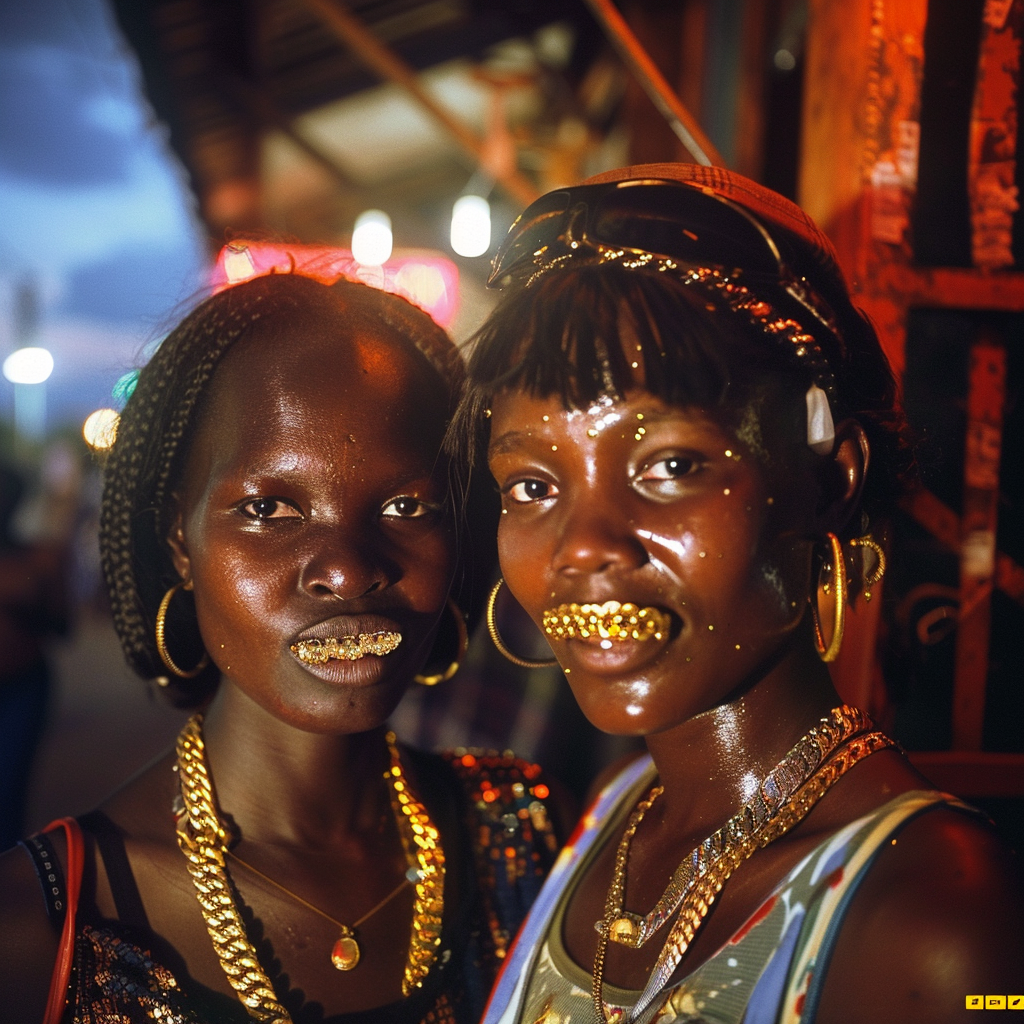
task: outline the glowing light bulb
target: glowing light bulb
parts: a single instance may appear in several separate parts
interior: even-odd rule
[[[17,350],[9,355],[3,363],[3,373],[6,379],[16,384],[38,384],[47,380],[53,371],[54,361],[49,351],[40,347],[26,347]]]
[[[453,209],[450,238],[452,248],[456,254],[465,257],[475,257],[485,254],[490,247],[491,235],[490,206],[487,200],[479,196],[465,195],[456,200]]]
[[[354,226],[351,248],[354,259],[362,266],[382,266],[392,254],[393,242],[391,221],[387,214],[379,210],[368,210],[359,215]]]
[[[103,451],[111,448],[116,438],[119,415],[113,408],[100,408],[91,413],[84,422],[82,430],[83,436],[89,447],[95,451]]]

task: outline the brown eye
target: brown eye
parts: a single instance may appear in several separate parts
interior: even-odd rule
[[[544,481],[536,479],[527,479],[513,484],[507,492],[511,500],[517,503],[526,503],[554,497],[558,492],[554,486]]]
[[[641,473],[639,478],[643,480],[663,481],[674,480],[690,475],[699,466],[695,459],[679,455],[665,458],[651,464]]]
[[[437,506],[410,496],[400,496],[393,499],[384,506],[381,514],[386,517],[406,519],[417,518],[427,515],[437,510]]]
[[[269,519],[301,517],[302,514],[294,504],[284,499],[267,497],[259,497],[251,500],[240,506],[241,513],[249,518],[262,521]]]

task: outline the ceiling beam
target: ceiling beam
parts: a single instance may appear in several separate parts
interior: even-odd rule
[[[340,0],[302,0],[307,9],[316,15],[351,51],[354,56],[383,79],[399,85],[433,116],[469,156],[489,174],[522,206],[527,206],[539,195],[531,180],[515,169],[487,166],[483,141],[467,126],[435,100],[421,85],[414,70],[373,35],[348,9]]]

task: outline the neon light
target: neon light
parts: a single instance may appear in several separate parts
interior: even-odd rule
[[[292,245],[243,240],[237,240],[221,249],[211,273],[211,284],[214,294],[248,279],[274,273],[298,272],[329,285],[340,278],[363,282],[408,299],[425,311],[443,328],[450,328],[458,307],[459,272],[454,262],[432,250],[395,250],[381,268],[362,268],[348,249],[310,245]]]

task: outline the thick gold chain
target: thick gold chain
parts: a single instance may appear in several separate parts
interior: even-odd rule
[[[754,852],[782,836],[798,824],[836,781],[859,761],[878,750],[894,746],[894,742],[879,731],[850,735],[868,716],[843,705],[804,737],[768,777],[772,778],[799,748],[805,757],[817,747],[822,754],[815,767],[805,773],[780,803],[765,800],[764,783],[760,794],[725,825],[696,848],[692,855],[694,871],[678,904],[679,913],[639,1000],[624,1020],[637,1021],[670,978],[694,938],[715,899],[735,869]],[[603,999],[603,976],[611,923],[621,911],[628,843],[621,844],[596,951],[593,972],[593,1001],[599,1020],[608,1022]],[[759,800],[770,812],[768,819],[759,823],[752,807]],[[656,794],[653,789],[647,799],[648,807]]]
[[[260,965],[256,952],[249,940],[233,894],[224,855],[228,840],[216,810],[212,784],[206,765],[200,715],[195,715],[184,725],[177,742],[178,772],[184,807],[176,826],[178,845],[186,859],[202,914],[215,951],[229,983],[253,1020],[275,1024],[293,1024],[286,1009],[278,1002],[272,984]]]
[[[183,808],[176,821],[177,842],[185,857],[206,926],[224,974],[253,1020],[270,1024],[293,1024],[290,1016],[278,999],[249,939],[235,899],[225,860],[230,839],[219,818],[211,779],[206,764],[201,715],[195,715],[186,723],[177,740],[177,765]],[[394,734],[386,735],[392,762],[384,777],[388,781],[401,839],[409,861],[416,863],[417,883],[411,938],[403,981],[403,995],[420,986],[436,960],[441,938],[445,860],[438,832],[423,805],[411,791],[404,776]]]
[[[631,841],[643,814],[660,793],[660,787],[655,787],[633,814],[618,847],[612,882],[606,900],[604,918],[595,925],[598,931],[607,930],[609,940],[638,949],[664,925],[702,873],[728,848],[757,834],[771,822],[782,806],[841,744],[871,726],[868,717],[856,709],[843,705],[834,709],[798,741],[762,781],[754,798],[680,862],[663,894],[653,909],[644,916],[623,911],[626,871]]]
[[[424,806],[411,791],[404,776],[394,733],[388,731],[387,740],[392,763],[384,776],[390,784],[391,799],[407,859],[415,860],[418,869],[410,943],[403,979],[403,995],[408,996],[415,988],[419,988],[436,960],[441,941],[445,871],[445,859],[438,831],[431,821]]]

